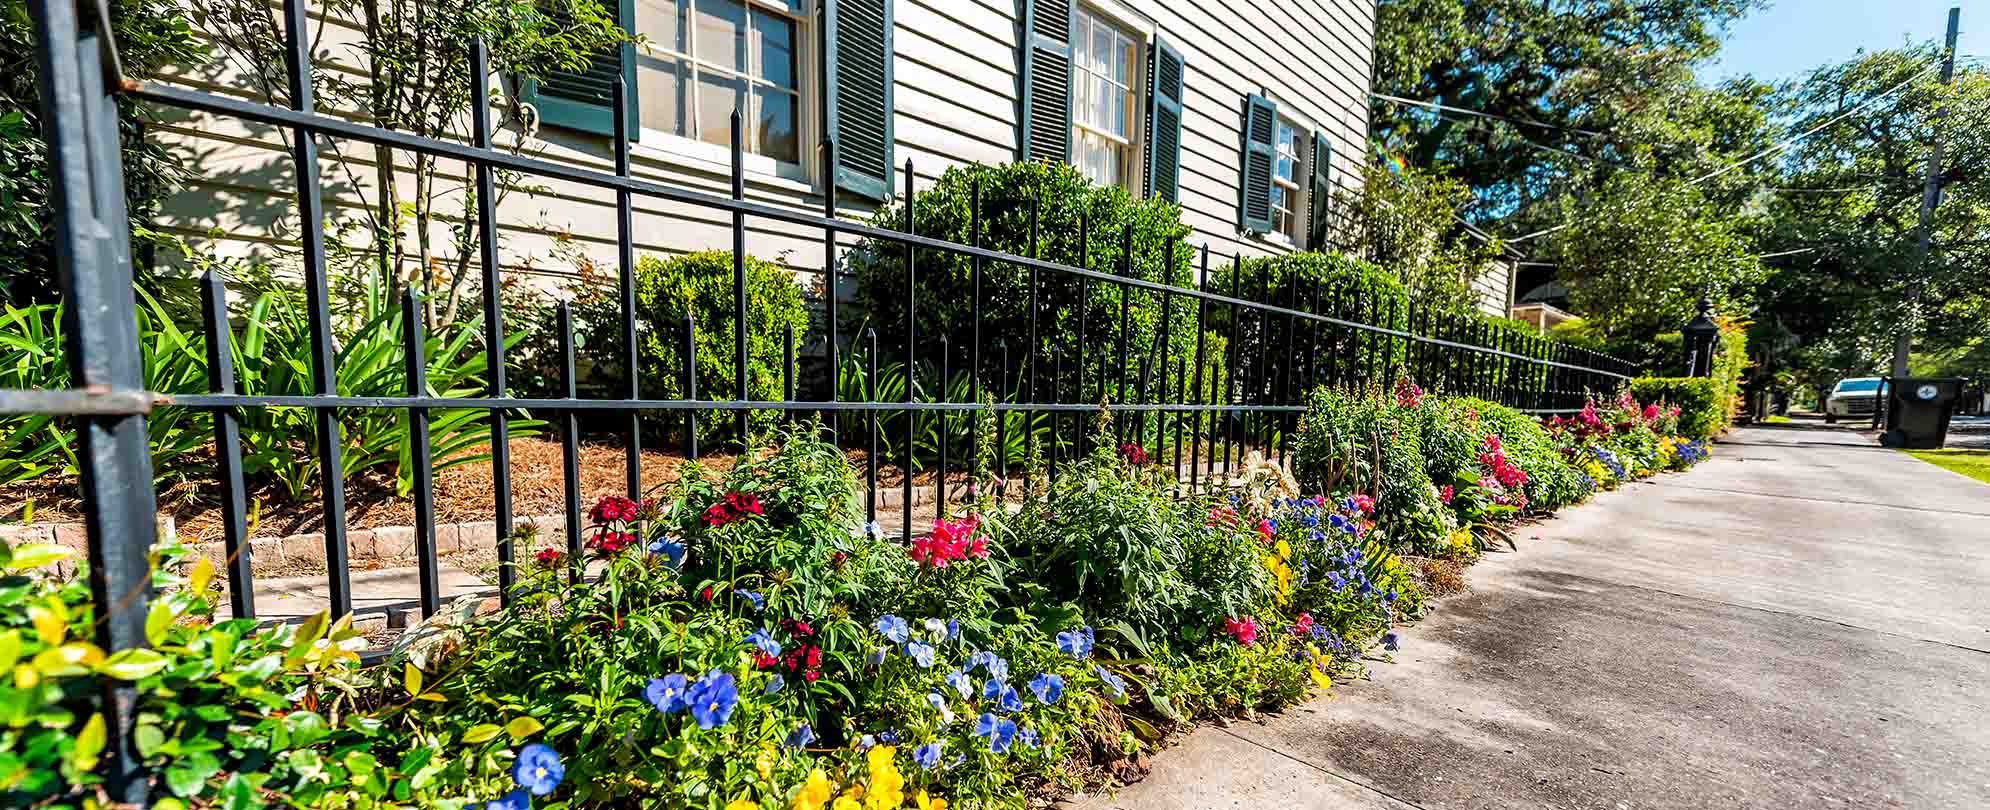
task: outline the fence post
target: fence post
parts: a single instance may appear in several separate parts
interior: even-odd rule
[[[73,386],[102,394],[126,394],[142,390],[129,236],[120,151],[117,61],[103,5],[62,0],[30,0],[30,14],[35,30],[42,121],[48,150],[58,283],[64,300],[65,346]],[[76,417],[91,592],[97,618],[94,642],[108,653],[143,646],[150,587],[147,554],[156,536],[156,508],[144,412]],[[137,689],[128,682],[105,677],[100,695],[107,730],[103,776],[111,800],[144,807],[148,785],[132,737]]]

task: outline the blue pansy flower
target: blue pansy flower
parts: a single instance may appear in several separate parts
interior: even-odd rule
[[[1040,701],[1046,704],[1055,704],[1062,695],[1065,684],[1061,676],[1047,673],[1041,673],[1029,682],[1029,689]]]
[[[988,739],[990,753],[1003,754],[1008,751],[1018,730],[1017,725],[1011,720],[998,717],[991,713],[985,713],[978,717],[974,735]]]
[[[1382,638],[1382,643],[1385,649],[1390,651],[1394,651],[1398,649],[1398,639],[1396,634],[1392,632],[1387,632]]]
[[[938,640],[945,640],[947,631],[946,623],[938,618],[928,618],[923,621],[923,626],[929,637]]]
[[[1040,737],[1034,730],[1025,728],[1018,731],[1017,736],[1017,741],[1027,748],[1034,749],[1038,748],[1040,744]]]
[[[1019,692],[1005,684],[997,698],[997,707],[1006,712],[1014,712],[1021,711],[1024,707]]]
[[[756,630],[747,637],[747,641],[768,657],[779,657],[782,652],[782,647],[778,641],[772,637],[765,628]]]
[[[878,744],[877,738],[871,734],[866,734],[861,736],[858,742],[858,747],[860,751],[867,751]]]
[[[1383,600],[1385,603],[1393,603],[1398,597],[1398,593],[1396,589],[1392,587],[1384,595]]]
[[[953,715],[943,695],[939,691],[928,692],[926,698],[928,703],[941,713],[944,723],[952,723]]]
[[[1125,697],[1125,682],[1118,676],[1100,665],[1094,664],[1095,673],[1106,687],[1109,694],[1116,700]]]
[[[935,741],[919,746],[913,750],[913,760],[924,770],[930,770],[937,766],[943,754],[944,740],[935,740]]]
[[[982,699],[996,699],[1001,693],[1005,686],[1002,682],[992,678],[984,682],[981,692]]]
[[[877,521],[873,520],[866,523],[863,528],[864,535],[872,539],[878,539],[883,537],[883,531],[880,525]]]
[[[684,709],[689,705],[687,701],[688,679],[684,674],[672,674],[664,677],[650,680],[645,688],[645,699],[662,712],[668,714]]]
[[[775,695],[783,691],[785,684],[785,680],[783,676],[779,674],[774,674],[764,689],[763,694],[768,696]]]
[[[647,545],[647,549],[650,553],[663,556],[671,568],[681,568],[687,555],[687,546],[667,538],[661,538]]]
[[[518,786],[534,795],[543,796],[550,794],[557,788],[564,776],[564,767],[557,752],[546,745],[533,743],[520,750],[512,770],[513,777]]]
[[[924,642],[915,639],[905,643],[904,651],[906,655],[912,658],[922,669],[931,668],[935,661],[935,650],[933,646]]]
[[[881,666],[884,662],[888,654],[888,648],[884,647],[880,647],[873,650],[867,657],[866,661],[868,666],[875,668]]]
[[[961,625],[958,619],[951,619],[946,622],[946,639],[949,641],[958,640],[961,630]]]
[[[530,810],[530,797],[525,789],[516,789],[502,797],[491,801],[481,807],[485,810]]]
[[[910,638],[910,629],[907,623],[901,618],[891,615],[886,615],[879,618],[876,623],[876,627],[880,633],[893,643],[902,644]]]
[[[1060,650],[1074,658],[1082,660],[1089,656],[1093,645],[1089,627],[1059,632],[1056,636],[1056,641]]]
[[[756,611],[764,610],[765,606],[765,597],[760,592],[741,590],[736,591],[736,593],[750,602]]]
[[[713,669],[693,686],[688,697],[691,712],[701,729],[711,729],[727,723],[738,703],[738,690],[733,676]]]
[[[879,733],[878,738],[883,744],[890,745],[895,745],[899,743],[901,737],[894,731],[888,730]]]
[[[1009,663],[1005,660],[991,653],[990,659],[986,667],[988,674],[996,680],[1007,681],[1010,672]]]
[[[818,738],[808,723],[802,723],[787,735],[784,744],[787,748],[794,749],[804,748]]]
[[[955,670],[945,675],[945,682],[959,693],[963,699],[972,699],[974,688],[972,680],[966,673],[960,670]]]

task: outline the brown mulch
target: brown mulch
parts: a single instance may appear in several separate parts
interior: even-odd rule
[[[563,453],[560,441],[542,437],[525,437],[510,441],[510,470],[513,514],[520,517],[563,513],[565,506]],[[453,466],[435,473],[433,492],[436,520],[442,524],[489,520],[495,515],[493,465],[486,460]],[[77,479],[52,477],[0,487],[0,524],[21,523],[27,503],[33,503],[33,520],[38,523],[79,523],[83,520]],[[159,515],[171,517],[182,541],[193,543],[221,540],[221,489],[208,479],[170,486],[159,494]],[[371,473],[346,480],[345,494],[348,528],[363,529],[413,525],[415,509],[412,499],[398,496],[392,476]],[[274,537],[318,531],[323,525],[323,505],[314,492],[295,502],[279,487],[271,485],[249,493],[253,537]],[[625,491],[625,447],[613,442],[583,442],[578,449],[582,502]],[[684,455],[645,448],[640,459],[644,491],[678,480]],[[737,458],[730,454],[700,455],[707,472],[720,473],[731,469]],[[881,463],[878,478],[880,490],[903,486],[900,467]],[[853,449],[846,454],[861,480],[866,472],[866,452]],[[931,487],[935,479],[931,469],[914,473],[914,487]],[[950,492],[966,485],[968,474],[956,470],[948,476]]]

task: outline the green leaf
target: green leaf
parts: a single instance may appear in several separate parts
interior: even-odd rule
[[[38,568],[75,557],[76,551],[62,545],[46,544],[33,544],[14,548],[11,559],[5,562],[4,569],[12,571],[24,571]]]
[[[505,730],[515,742],[519,742],[543,729],[543,725],[537,720],[529,716],[520,716],[506,725]]]
[[[489,741],[504,732],[504,728],[493,724],[481,724],[472,727],[464,733],[463,741],[468,744],[477,744]]]
[[[180,767],[175,767],[167,769],[166,776],[166,781],[169,788],[174,794],[183,798],[191,798],[197,795],[203,786],[203,781],[198,773],[190,768]]]
[[[78,770],[90,770],[94,768],[97,759],[104,749],[107,738],[107,726],[102,713],[93,713],[76,737],[71,758],[72,762]]]
[[[154,674],[166,668],[170,662],[165,656],[154,650],[145,648],[132,648],[117,652],[110,656],[97,668],[99,672],[121,680],[136,681]]]
[[[166,633],[178,617],[169,599],[159,599],[152,602],[146,619],[145,632],[148,641],[155,645],[163,644]]]
[[[283,722],[292,739],[292,746],[298,748],[307,747],[326,736],[328,727],[323,717],[316,712],[308,711],[297,711],[284,716]]]

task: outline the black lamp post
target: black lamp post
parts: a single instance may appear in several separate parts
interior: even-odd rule
[[[1681,329],[1683,342],[1688,358],[1688,375],[1694,377],[1706,377],[1711,375],[1714,354],[1720,341],[1719,327],[1712,318],[1713,305],[1710,299],[1703,297],[1698,302],[1698,315]]]

